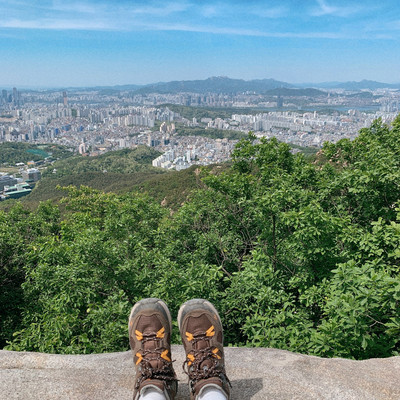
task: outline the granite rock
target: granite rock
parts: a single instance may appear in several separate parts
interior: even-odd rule
[[[340,359],[326,359],[267,348],[226,348],[227,373],[232,383],[232,400],[246,399],[279,400],[288,399],[309,400],[314,399],[367,400],[400,399],[400,357],[359,361]],[[0,400],[7,400],[90,400],[127,400],[132,398],[134,372],[132,354],[128,352],[88,355],[55,355],[39,353],[15,352],[0,350]],[[183,346],[171,346],[176,371],[180,380],[177,400],[188,399],[188,390],[187,379],[182,370],[184,355]]]

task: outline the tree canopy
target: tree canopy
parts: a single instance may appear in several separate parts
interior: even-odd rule
[[[201,171],[202,186],[174,213],[145,195],[137,193],[125,194],[103,193],[94,189],[70,187],[63,203],[69,212],[61,220],[57,204],[42,203],[35,211],[26,211],[18,204],[7,213],[0,212],[0,274],[2,312],[0,340],[10,349],[73,354],[125,350],[128,346],[126,323],[130,307],[140,298],[153,296],[165,299],[175,317],[181,303],[193,297],[208,298],[221,312],[227,344],[272,347],[321,356],[360,359],[398,355],[400,348],[400,116],[389,127],[378,120],[352,141],[345,139],[335,144],[326,143],[312,162],[300,154],[292,154],[289,146],[276,140],[257,139],[251,135],[239,142],[233,154],[232,167],[216,174],[214,168]],[[172,338],[178,339],[176,327]]]

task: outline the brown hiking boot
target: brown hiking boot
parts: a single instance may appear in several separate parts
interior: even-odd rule
[[[170,339],[172,328],[171,317],[167,306],[162,300],[155,298],[148,298],[137,302],[131,311],[129,319],[129,335],[130,345],[133,353],[136,373],[135,377],[134,400],[138,399],[141,393],[144,388],[154,387],[162,392],[168,400],[174,400],[177,390],[177,379],[172,364],[170,348]]]
[[[220,318],[216,309],[209,301],[201,299],[193,299],[183,304],[180,309],[178,315],[178,322],[182,340],[187,357],[183,365],[184,371],[188,375],[189,379],[190,396],[191,400],[195,400],[202,390],[202,389],[209,385],[222,389],[228,400],[230,396],[230,384],[225,371],[223,344],[223,330]]]

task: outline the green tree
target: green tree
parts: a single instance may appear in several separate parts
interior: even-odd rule
[[[143,297],[157,296],[165,299],[175,316],[181,303],[193,297],[205,297],[214,303],[221,313],[228,343],[237,345],[268,346],[322,356],[336,356],[360,359],[398,355],[400,350],[400,252],[400,116],[389,127],[376,120],[370,128],[362,130],[358,138],[325,145],[312,163],[301,154],[292,155],[288,146],[275,140],[257,139],[251,135],[240,141],[233,154],[231,168],[202,170],[202,184],[176,212],[171,212],[145,195],[135,193],[123,195],[104,193],[87,188],[68,188],[64,205],[68,211],[60,222],[58,208],[44,203],[35,212],[29,212],[16,205],[8,214],[0,213],[0,235],[3,295],[1,299],[7,314],[1,327],[3,340],[9,340],[12,331],[16,330],[9,349],[70,353],[84,353],[127,349],[126,321],[131,305]],[[18,300],[15,307],[11,297],[14,292]],[[5,227],[12,220],[11,230]]]

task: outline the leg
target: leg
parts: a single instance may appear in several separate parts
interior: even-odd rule
[[[172,327],[170,313],[166,304],[159,299],[153,298],[140,300],[132,309],[129,319],[129,336],[130,344],[133,354],[136,372],[135,379],[134,400],[144,399],[149,400],[174,400],[177,389],[177,379],[172,365],[170,347],[170,339]]]
[[[227,400],[230,396],[230,383],[226,375],[225,369],[223,343],[223,330],[220,318],[218,312],[212,304],[206,300],[200,299],[193,299],[183,304],[179,310],[178,321],[181,336],[187,357],[184,363],[184,371],[188,374],[189,380],[190,396],[191,400]]]

